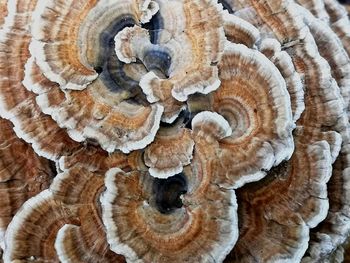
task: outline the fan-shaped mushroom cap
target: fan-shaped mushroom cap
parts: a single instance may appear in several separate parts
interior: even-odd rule
[[[340,149],[341,136],[335,132],[322,134],[306,133],[299,129],[296,141],[296,148],[291,159],[287,162],[283,163],[269,171],[266,177],[260,181],[237,190],[239,203],[240,237],[230,256],[234,262],[251,262],[258,259],[264,262],[270,262],[282,260],[288,260],[292,262],[299,262],[307,247],[309,238],[308,229],[314,227],[326,217],[328,209],[327,189],[326,185],[332,173],[332,161],[331,150],[328,143],[323,140],[328,139],[332,142],[337,141],[338,147],[334,148],[333,154],[337,155]]]
[[[330,262],[341,260],[342,246],[350,234],[350,124],[349,120],[350,76],[350,22],[346,10],[334,0],[111,0],[16,0],[0,1],[0,21],[0,116],[11,121],[15,126],[0,118],[0,194],[0,206],[0,241],[5,228],[4,261],[77,262],[221,262],[228,255],[227,262],[277,261]],[[53,171],[49,162],[35,155],[28,145],[16,138],[15,134],[29,143],[37,153],[57,162],[57,175],[50,189],[31,197],[49,185]],[[238,191],[238,209],[234,190],[242,186]]]
[[[116,34],[125,27],[149,19],[158,9],[157,4],[151,1],[138,1],[134,0],[113,2],[107,1],[97,1],[63,2],[53,0],[51,1],[39,1],[35,10],[35,17],[32,27],[33,39],[30,48],[32,54],[35,58],[35,63],[27,65],[28,75],[24,83],[47,84],[48,80],[42,80],[38,83],[37,77],[42,78],[47,77],[50,81],[57,82],[59,86],[51,84],[51,88],[40,87],[35,89],[39,94],[37,101],[43,112],[50,114],[60,127],[67,128],[70,136],[76,141],[95,140],[107,151],[113,152],[117,149],[127,152],[144,147],[152,141],[158,128],[163,109],[160,105],[149,105],[137,84],[136,80],[132,79],[123,73],[123,65],[116,57],[111,42]],[[37,73],[36,62],[44,75],[42,77]],[[49,19],[53,14],[54,9],[54,15],[60,19]]]
[[[206,94],[218,88],[220,83],[218,77],[217,64],[223,51],[225,39],[221,11],[215,0],[208,1],[158,1],[160,8],[159,19],[166,17],[161,25],[155,28],[156,32],[151,35],[144,29],[137,27],[125,29],[116,36],[116,52],[119,58],[128,64],[138,58],[143,62],[150,72],[143,76],[139,83],[149,102],[159,101],[165,108],[163,121],[172,122],[179,112],[181,104],[177,103],[178,107],[174,107],[175,100],[186,102],[188,95],[198,92]]]
[[[31,15],[37,1],[14,0],[9,2],[9,13],[6,22],[0,32],[0,60],[2,64],[0,68],[0,115],[5,118],[10,119],[14,126],[14,130],[19,137],[30,143],[36,152],[50,159],[55,160],[62,155],[69,154],[80,146],[68,137],[65,131],[61,130],[57,125],[50,117],[43,114],[35,101],[35,94],[26,90],[21,83],[24,77],[24,66],[29,56],[28,46],[30,41],[30,33],[28,30],[28,24],[31,19]]]
[[[330,126],[335,125],[344,112],[344,103],[340,93],[339,88],[336,82],[332,77],[330,67],[327,61],[318,53],[317,46],[310,31],[304,23],[302,14],[298,13],[299,8],[295,3],[288,1],[278,1],[273,3],[265,2],[255,4],[254,8],[257,13],[270,28],[277,39],[285,45],[285,49],[291,57],[297,71],[304,79],[305,99],[305,104],[306,108],[299,122],[300,125],[306,125],[312,127]],[[282,11],[277,13],[276,10]]]
[[[219,140],[232,135],[232,130],[229,124],[221,115],[214,112],[203,111],[195,116],[192,120],[192,129],[196,137],[205,137],[209,142],[211,137],[215,139],[215,140]]]
[[[160,105],[145,106],[122,103],[115,107],[94,101],[93,94],[83,94],[86,90],[79,92],[75,91],[64,93],[55,88],[53,88],[48,91],[42,93],[37,97],[37,101],[42,111],[52,116],[60,126],[68,128],[68,133],[70,137],[77,141],[97,141],[103,149],[112,152],[117,148],[125,152],[144,147],[152,141],[158,128],[163,109]],[[42,90],[46,87],[40,87]]]
[[[215,168],[223,168],[218,166],[216,147],[220,138],[229,135],[230,128],[227,122],[218,114],[209,112],[198,113],[192,121],[193,135],[196,141],[193,159],[190,165],[185,167],[182,173],[165,179],[154,178],[146,172],[134,169],[127,174],[118,168],[112,168],[106,174],[105,184],[107,188],[101,199],[103,214],[103,219],[107,232],[107,238],[112,250],[125,256],[128,262],[185,262],[189,261],[202,262],[213,262],[222,261],[233,246],[237,239],[237,226],[235,194],[233,190],[220,187],[214,182]]]
[[[92,246],[94,249],[94,245],[90,244],[86,244],[86,238],[85,233],[82,232],[79,226],[74,225],[70,224],[65,224],[58,232],[57,237],[55,243],[57,253],[59,258],[61,262],[73,262],[71,263],[80,262],[112,262],[119,263],[125,262],[124,257],[120,256],[109,250],[101,254],[93,254],[97,252],[91,250]]]
[[[183,128],[175,124],[173,127],[165,128],[160,129],[153,143],[146,148],[144,155],[145,164],[149,167],[149,172],[151,176],[159,178],[167,178],[183,171],[183,166],[190,164],[192,158],[192,154],[194,146],[194,142],[191,135],[191,130]]]
[[[144,88],[148,81],[154,82],[148,78],[154,77],[158,79],[157,75],[161,76],[165,79],[169,75],[169,71],[171,68],[172,59],[174,59],[173,54],[180,54],[184,56],[183,51],[178,50],[179,48],[183,48],[183,46],[178,46],[178,42],[170,42],[174,47],[161,46],[151,43],[151,34],[145,29],[138,26],[135,26],[131,28],[126,28],[118,33],[115,37],[115,50],[117,55],[120,60],[126,63],[130,63],[133,62],[130,66],[134,65],[137,60],[141,60],[145,67],[145,71],[139,72],[142,74],[139,80],[141,88],[149,103],[157,102],[162,98],[161,104],[165,107],[162,118],[162,120],[170,123],[174,121],[184,107],[183,103],[176,101],[171,95],[171,89],[167,90],[167,97],[157,94],[164,92],[161,88],[155,90],[157,96],[151,88]],[[188,47],[189,53],[192,48]],[[177,44],[175,47],[173,43]],[[176,65],[177,60],[174,64]]]
[[[99,201],[100,194],[104,189],[104,178],[95,173],[89,172],[86,168],[82,167],[76,166],[57,177],[50,188],[56,200],[60,201],[67,206],[71,208],[77,215],[80,220],[79,226],[69,225],[63,226],[58,232],[55,243],[55,247],[58,257],[61,262],[124,262],[124,258],[109,250],[109,246],[106,240],[104,227],[101,220]]]
[[[326,257],[340,244],[344,241],[349,232],[350,223],[344,223],[349,221],[350,215],[348,212],[348,190],[344,186],[349,179],[348,172],[350,165],[348,161],[349,155],[349,121],[346,115],[338,119],[333,129],[341,133],[343,141],[341,153],[338,157],[336,162],[333,167],[333,172],[331,180],[328,184],[330,205],[329,213],[326,219],[321,223],[317,229],[311,231],[308,250],[302,262],[316,262]],[[345,106],[348,106],[349,90],[349,58],[337,36],[332,32],[326,24],[314,18],[304,10],[304,19],[309,27],[314,37],[320,53],[327,61],[331,67],[331,71],[332,75],[338,84],[343,98]]]
[[[345,242],[345,241],[349,235],[350,228],[349,199],[349,193],[347,185],[349,184],[349,169],[350,165],[349,160],[350,152],[349,143],[350,133],[348,116],[344,115],[339,121],[335,128],[340,131],[343,141],[341,151],[333,166],[333,171],[332,176],[327,186],[328,190],[328,196],[330,205],[327,217],[318,227],[312,230],[310,236],[309,247],[304,257],[302,262],[320,262],[329,258],[330,262],[337,262],[331,258],[338,246]]]
[[[108,153],[99,149],[92,148],[87,151],[84,149],[75,152],[71,155],[67,156],[63,156],[59,161],[59,167],[63,172],[78,165],[82,165],[91,171],[105,171],[115,166],[121,167],[121,169],[127,169],[134,160],[142,154],[137,151],[133,152],[128,156],[119,152],[116,152],[112,154],[108,154]]]
[[[286,159],[290,158],[293,150],[293,143],[291,131],[294,127],[289,98],[285,82],[277,69],[268,59],[258,52],[242,45],[228,44],[219,66],[221,87],[212,94],[211,105],[212,110],[222,115],[231,126],[232,134],[219,143],[222,150],[221,161],[226,168],[226,184],[235,187],[243,184],[247,181],[260,179],[263,175],[262,170],[268,169]]]
[[[313,255],[318,254],[318,259],[322,258],[329,252],[323,253],[327,250],[329,251],[344,240],[344,235],[339,233],[346,233],[347,217],[346,194],[346,190],[340,186],[347,182],[347,165],[348,133],[346,132],[348,124],[347,117],[343,116],[344,115],[342,98],[338,95],[339,90],[330,73],[330,68],[325,60],[317,54],[315,42],[295,11],[299,8],[296,7],[292,8],[291,3],[287,1],[268,2],[254,3],[255,12],[257,10],[257,16],[263,18],[264,24],[268,25],[278,39],[283,42],[284,48],[290,55],[298,73],[306,80],[304,84],[306,108],[303,117],[299,123],[313,128],[320,127],[325,130],[335,130],[341,133],[343,141],[341,154],[334,167],[332,179],[329,183],[330,202],[331,208],[325,224],[315,230],[315,235],[319,236],[311,244]],[[331,193],[337,193],[336,197]]]
[[[105,231],[100,217],[99,196],[104,188],[104,178],[91,172],[87,169],[81,166],[77,166],[56,176],[50,189],[44,191],[27,201],[13,219],[6,233],[6,241],[5,260],[30,259],[53,262],[59,260],[63,262],[112,262],[123,262],[123,258],[109,250],[109,247],[105,237]]]
[[[222,261],[233,246],[237,238],[236,208],[234,191],[221,189],[214,184],[203,185],[204,192],[196,190],[200,188],[187,188],[187,180],[193,180],[182,175],[178,175],[167,179],[155,179],[147,174],[136,171],[126,174],[117,168],[108,171],[106,177],[106,191],[101,199],[103,210],[103,220],[107,230],[107,237],[113,251],[124,255],[129,262],[182,262],[186,261],[209,262]],[[192,182],[188,182],[189,187]]]
[[[261,41],[260,47],[260,51],[270,59],[279,70],[286,82],[287,89],[290,96],[291,105],[293,116],[293,120],[297,121],[300,117],[305,108],[304,99],[303,83],[299,74],[296,70],[291,58],[286,51],[281,51],[281,46],[279,42],[275,39],[266,38]]]
[[[324,59],[326,59],[331,69],[332,76],[336,80],[341,92],[341,94],[344,100],[345,107],[349,107],[350,91],[350,62],[349,57],[342,44],[340,40],[337,36],[331,29],[328,24],[316,18],[307,10],[300,7],[300,13],[303,14],[305,23],[309,26],[310,31],[314,38],[320,54]]]
[[[336,82],[332,77],[330,68],[327,61],[319,55],[316,44],[309,30],[303,22],[297,6],[293,3],[288,1],[279,1],[271,3],[256,3],[254,7],[257,13],[270,28],[278,39],[285,44],[285,49],[290,55],[298,73],[305,79],[304,85],[305,93],[305,110],[298,124],[316,130],[333,130],[337,131],[341,134],[343,141],[341,153],[339,160],[339,171],[334,170],[332,178],[334,182],[329,182],[329,187],[336,189],[344,182],[342,178],[346,179],[347,163],[348,135],[347,131],[348,123],[347,116],[344,116],[344,102],[340,95],[340,91]],[[316,233],[323,229],[317,236],[322,237],[326,242],[319,243],[321,238],[316,239],[315,243],[310,241],[310,245],[316,247],[307,253],[320,255],[319,251],[315,253],[320,247],[326,250],[334,248],[333,242],[337,243],[344,238],[336,234],[341,229],[345,229],[347,224],[339,223],[346,220],[346,208],[339,209],[334,206],[332,207],[323,227],[317,227]],[[330,197],[331,203],[337,203],[336,198],[333,198],[331,193]],[[344,202],[345,192],[341,199]],[[341,220],[336,220],[335,217],[341,217]],[[329,229],[328,225],[332,225],[332,230]],[[336,190],[337,194],[341,191]],[[335,210],[334,214],[331,210]]]
[[[312,50],[316,50],[314,42],[306,30],[307,35],[302,42],[309,42],[308,49],[300,45],[293,45],[286,50],[292,55],[293,61],[297,66],[297,70],[304,73],[309,78],[305,78],[305,85],[308,95],[306,98],[306,110],[302,117],[306,118],[300,122],[305,125],[316,126],[326,125],[327,126],[334,125],[328,128],[341,132],[343,143],[341,153],[334,167],[332,179],[329,183],[329,188],[330,210],[326,219],[311,235],[310,247],[307,252],[305,260],[313,260],[317,261],[323,258],[330,253],[337,245],[345,240],[344,233],[348,233],[348,220],[347,191],[341,185],[345,184],[348,179],[347,173],[349,165],[348,160],[348,154],[349,122],[347,116],[341,116],[345,113],[341,109],[344,105],[341,99],[337,99],[338,88],[331,76],[328,64],[324,59],[317,56]],[[311,98],[310,94],[316,94]],[[318,112],[324,112],[320,116]]]
[[[238,44],[243,44],[251,48],[252,48],[255,43],[259,40],[260,36],[259,30],[256,28],[251,24],[243,19],[240,18],[227,12],[223,12],[224,25],[225,35],[227,39],[231,42]]]
[[[36,155],[36,154],[28,144],[18,138],[13,131],[13,127],[9,121],[0,118],[0,197],[0,246],[3,247],[3,237],[8,224],[18,210],[26,200],[39,193],[48,187],[53,177],[53,173],[49,161]]]
[[[55,200],[50,190],[46,190],[25,202],[18,213],[14,217],[9,226],[5,236],[5,244],[6,248],[4,252],[4,262],[10,262],[20,260],[29,261],[54,262],[58,261],[54,247],[55,237],[58,230],[65,224],[78,222],[78,220],[74,214],[68,209],[62,208],[62,203]]]
[[[307,93],[305,100],[306,109],[299,123],[305,123],[309,126],[319,127],[323,125],[331,126],[335,124],[340,116],[343,114],[344,104],[343,100],[341,97],[337,84],[330,73],[330,68],[326,60],[320,56],[317,50],[317,47],[309,30],[300,26],[299,33],[294,33],[294,35],[280,36],[286,38],[291,38],[291,41],[301,41],[302,45],[296,42],[286,49],[286,50],[291,56],[296,69],[305,79],[305,89]],[[285,22],[285,26],[295,20],[295,24],[300,24],[300,16],[293,18],[292,6],[288,12],[289,21]],[[301,32],[304,32],[305,36],[301,38]],[[296,5],[293,10],[297,10]],[[280,30],[280,26],[275,29]]]
[[[89,16],[89,12],[92,8],[97,14],[108,10],[110,14],[111,9],[118,13],[113,17],[118,17],[118,15],[129,15],[138,22],[146,22],[150,19],[152,15],[158,11],[157,5],[154,1],[139,0],[117,1],[113,3],[107,0],[97,3],[96,0],[75,1],[45,0],[41,1],[39,0],[34,15],[34,20],[32,33],[35,40],[33,43],[38,64],[48,78],[52,81],[59,83],[62,88],[73,89],[83,89],[90,83],[98,77],[92,65],[87,64],[86,54],[82,53],[79,44],[79,37],[81,26]],[[61,19],[51,19],[52,16],[58,17]],[[65,20],[65,23],[60,22]]]
[[[349,121],[347,116],[345,113],[344,115],[335,127],[340,131],[343,141],[341,151],[333,167],[333,171],[331,179],[328,184],[328,197],[330,201],[330,208],[326,219],[315,229],[311,232],[308,250],[303,259],[303,262],[317,262],[331,255],[338,246],[344,242],[349,235],[350,227],[349,199],[349,193],[347,185],[349,184],[349,169],[350,165],[349,160],[350,153],[349,140],[350,136]]]

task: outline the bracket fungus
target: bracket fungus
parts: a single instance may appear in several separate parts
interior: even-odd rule
[[[175,126],[167,128],[165,127],[160,129],[153,143],[145,149],[144,158],[144,162],[149,167],[149,172],[152,176],[160,178],[166,178],[181,173],[183,169],[183,166],[190,164],[192,158],[192,154],[194,146],[194,142],[191,135],[191,131],[192,130]]]
[[[90,172],[82,166],[76,166],[68,171],[58,174],[53,181],[50,187],[25,203],[20,211],[16,214],[9,227],[6,237],[6,243],[8,246],[5,251],[4,258],[5,261],[21,260],[27,260],[55,262],[59,260],[62,262],[124,262],[123,257],[110,251],[105,235],[104,227],[101,220],[101,209],[98,203],[99,196],[103,190],[104,182],[104,178],[94,173]]]
[[[345,262],[350,258],[350,34],[349,1],[323,0],[6,0],[0,1],[0,262],[13,262],[143,262],[147,263],[178,262]]]
[[[0,118],[0,191],[1,195],[0,202],[0,246],[4,248],[4,235],[8,225],[16,213],[21,207],[26,200],[38,194],[42,191],[49,187],[55,173],[52,169],[52,166],[50,161],[37,155],[29,145],[17,137],[13,130],[12,124],[7,120]]]
[[[236,206],[236,198],[233,190],[221,189],[210,181],[211,174],[201,170],[203,176],[209,177],[199,183],[196,177],[200,175],[192,172],[188,175],[179,174],[166,179],[157,179],[150,176],[146,173],[135,171],[126,174],[118,168],[112,168],[106,174],[106,191],[101,199],[103,214],[103,218],[107,233],[107,239],[113,251],[123,255],[131,262],[184,262],[190,259],[194,262],[213,262],[217,260],[222,261],[232,248],[238,237]]]

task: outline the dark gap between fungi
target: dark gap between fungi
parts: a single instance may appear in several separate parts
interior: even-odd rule
[[[232,8],[228,2],[224,0],[217,0],[218,3],[222,5],[225,10],[226,10],[231,14],[235,13],[234,12]]]
[[[159,35],[160,30],[164,28],[164,23],[159,11],[158,12],[158,13],[153,16],[149,22],[141,25],[141,27],[147,29],[149,32],[150,36],[150,40],[152,44],[157,44],[159,40]]]
[[[170,177],[166,179],[161,179],[155,178],[153,184],[153,193],[155,197],[155,205],[159,212],[163,214],[169,214],[177,209],[182,207],[183,205],[181,198],[181,195],[186,194],[188,189],[187,180],[184,174],[181,173],[174,176]]]
[[[173,127],[177,121],[179,117],[177,117],[177,118],[173,123],[169,123],[161,121],[160,123],[160,127],[167,128]]]
[[[192,129],[192,120],[195,116],[195,115],[199,113],[200,112],[191,112],[191,111],[187,109],[183,111],[179,114],[183,117],[183,122],[185,126],[185,128]]]
[[[51,174],[55,177],[57,175],[58,171],[56,165],[57,164],[53,161],[50,161],[48,162],[49,166],[49,174]]]
[[[173,127],[177,125],[181,125],[182,123],[182,127],[184,127],[188,129],[192,129],[192,120],[197,113],[200,113],[198,112],[192,112],[187,109],[185,109],[181,111],[176,119],[172,123],[160,122],[160,127],[169,128],[169,127]]]

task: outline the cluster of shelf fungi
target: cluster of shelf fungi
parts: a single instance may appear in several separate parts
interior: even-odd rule
[[[334,0],[65,0],[0,0],[0,253],[3,262],[153,262],[350,262],[350,34],[349,3]]]

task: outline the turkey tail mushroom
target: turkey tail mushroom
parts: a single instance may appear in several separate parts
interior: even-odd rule
[[[347,259],[350,225],[349,189],[350,181],[350,21],[346,6],[333,0],[35,0],[0,0],[0,254],[4,262],[86,262],[90,263],[129,262],[159,263],[164,262],[340,262]]]
[[[233,190],[221,188],[213,182],[214,177],[215,151],[203,155],[201,147],[196,147],[193,154],[194,158],[190,165],[184,167],[183,172],[165,179],[154,178],[146,172],[136,170],[126,173],[118,168],[113,168],[107,171],[105,180],[106,190],[101,199],[104,223],[107,229],[107,238],[112,250],[125,256],[128,262],[181,262],[189,260],[196,262],[211,262],[222,261],[232,248],[238,238],[236,197]],[[230,129],[227,122],[217,114],[207,112],[198,114],[193,120],[192,124],[194,131],[192,136],[203,141],[207,139],[214,143],[219,139],[230,134]]]
[[[225,35],[227,39],[228,40],[233,43],[246,45],[248,47],[253,48],[256,43],[259,39],[260,37],[260,33],[258,29],[248,22],[238,17],[227,13],[228,12],[223,12],[224,25]]]
[[[60,156],[69,154],[80,147],[80,145],[71,140],[64,130],[60,129],[54,121],[48,116],[42,113],[35,100],[35,94],[26,90],[22,84],[25,72],[24,66],[27,60],[30,56],[28,49],[31,37],[28,25],[31,20],[36,1],[15,0],[8,2],[8,15],[3,26],[0,31],[0,60],[2,64],[0,68],[0,113],[1,117],[8,119],[14,124],[14,129],[18,137],[23,138],[26,142],[31,143],[34,150],[40,155],[52,160],[57,160]]]
[[[62,207],[62,203],[55,200],[50,190],[44,190],[44,191],[24,203],[20,210],[15,216],[11,222],[6,232],[5,239],[5,249],[3,258],[5,262],[10,262],[18,260],[29,261],[40,261],[57,262],[58,260],[56,252],[54,248],[55,236],[59,229],[65,224],[79,222],[74,213]]]
[[[50,161],[37,155],[30,146],[16,136],[16,135],[13,131],[13,125],[7,120],[0,118],[0,197],[0,246],[4,249],[4,234],[8,225],[16,213],[21,207],[26,200],[38,194],[42,191],[48,188],[55,174],[51,167]]]
[[[61,202],[75,212],[80,220],[80,225],[67,224],[58,231],[54,245],[58,256],[61,262],[100,262],[125,262],[123,257],[112,252],[109,248],[106,238],[105,229],[101,220],[101,208],[99,204],[99,199],[101,194],[104,190],[104,179],[100,174],[89,172],[85,167],[77,166],[57,176],[50,188],[56,200]]]
[[[82,166],[77,166],[56,176],[50,188],[44,191],[27,201],[13,219],[6,233],[5,246],[6,248],[4,256],[5,261],[20,260],[29,260],[55,262],[59,260],[63,262],[124,262],[124,258],[109,250],[108,244],[106,240],[104,227],[101,220],[99,204],[99,197],[104,188],[104,178],[98,174],[94,174]]]
[[[279,261],[286,258],[292,262],[299,262],[307,249],[309,238],[309,228],[313,228],[325,218],[328,212],[327,183],[332,173],[332,159],[331,150],[326,139],[338,145],[333,152],[335,156],[339,153],[341,141],[340,135],[336,133],[305,135],[303,131],[297,129],[296,148],[291,160],[271,169],[261,181],[247,185],[237,191],[239,209],[240,231],[240,237],[229,258],[234,262],[251,262],[257,259],[267,262]]]
[[[203,191],[197,194],[196,189],[190,189],[186,194],[186,180],[191,180],[180,175],[166,179],[154,179],[148,175],[137,172],[131,172],[127,174],[118,169],[111,169],[106,175],[106,192],[101,200],[103,209],[103,219],[107,229],[107,238],[112,250],[125,256],[128,262],[182,262],[189,259],[198,262],[209,262],[222,261],[232,248],[238,237],[236,208],[236,199],[233,190],[223,190],[213,184],[205,185]]]
[[[341,40],[343,45],[349,56],[350,56],[350,27],[349,15],[348,11],[335,0],[325,0],[325,7],[328,14],[330,18],[330,25],[331,27]]]
[[[249,181],[260,179],[264,174],[263,170],[268,170],[282,161],[290,158],[294,148],[292,136],[292,131],[295,126],[293,121],[290,101],[285,82],[277,68],[264,56],[255,50],[249,49],[243,45],[227,44],[224,55],[219,65],[219,74],[221,82],[221,88],[212,93],[212,110],[222,115],[228,121],[233,133],[219,143],[222,149],[221,161],[227,169],[227,185],[238,187]]]
[[[152,144],[145,149],[144,158],[144,162],[149,168],[149,172],[151,176],[165,179],[171,176],[181,173],[183,170],[183,166],[189,165],[191,161],[194,146],[194,142],[191,135],[191,130],[179,127],[176,125],[173,127],[165,128],[161,128]]]
[[[32,48],[38,64],[45,74],[51,81],[56,82],[64,89],[68,89],[81,90],[98,77],[98,73],[94,69],[93,65],[87,63],[86,53],[82,53],[79,43],[81,26],[89,18],[89,12],[93,8],[95,13],[102,13],[105,11],[117,11],[114,17],[118,17],[119,14],[125,17],[128,15],[133,18],[135,22],[147,22],[149,15],[152,15],[158,11],[157,4],[153,2],[143,6],[150,1],[140,0],[136,0],[120,1],[113,4],[106,0],[99,2],[95,0],[73,1],[39,0],[33,15],[34,19],[32,32],[33,36]],[[50,19],[53,15],[57,19]],[[60,22],[65,20],[65,23]]]
[[[337,224],[341,229],[345,230],[347,225],[333,219],[341,214],[346,214],[345,210],[337,208],[334,206],[338,201],[332,193],[336,193],[342,195],[341,200],[346,196],[346,191],[341,194],[341,189],[346,180],[348,139],[348,119],[346,115],[345,106],[342,96],[337,83],[332,77],[331,70],[328,63],[318,52],[316,44],[322,42],[318,39],[314,40],[313,36],[316,32],[312,27],[308,28],[307,21],[304,25],[303,13],[298,11],[298,6],[291,2],[285,1],[277,1],[280,3],[269,4],[253,4],[256,12],[269,26],[271,30],[282,44],[291,57],[297,71],[305,81],[304,85],[305,93],[305,110],[297,124],[314,129],[336,131],[340,133],[343,141],[342,148],[340,156],[334,165],[334,169],[332,179],[329,183],[329,188],[338,190],[329,191],[330,205],[330,212],[325,221],[324,226],[315,229],[316,233],[323,229],[317,236],[321,237],[311,242],[310,252],[307,252],[307,257],[311,254],[315,261],[331,252],[338,242],[342,242],[342,238],[338,239],[337,230]],[[326,230],[329,223],[333,226],[333,230]],[[329,51],[321,51],[325,57]],[[332,239],[336,244],[328,242]],[[268,15],[276,13],[271,17]],[[332,58],[328,56],[331,62]],[[292,23],[293,27],[289,27]],[[277,13],[276,10],[281,10]],[[339,47],[339,44],[334,44]],[[331,237],[327,236],[329,233]]]
[[[290,96],[290,99],[293,117],[293,121],[297,121],[305,109],[304,98],[303,82],[300,75],[296,70],[291,58],[287,52],[281,50],[281,46],[279,42],[275,39],[266,38],[261,41],[260,46],[260,51],[271,60],[272,63],[277,67],[284,78],[286,82],[287,89]]]
[[[107,1],[81,1],[77,2],[67,1],[59,4],[53,1],[40,1],[34,11],[35,16],[32,28],[33,38],[30,47],[30,51],[41,71],[46,85],[50,85],[48,81],[56,82],[60,85],[51,84],[51,88],[43,87],[39,89],[39,95],[36,99],[42,111],[50,115],[60,127],[68,129],[68,134],[76,141],[80,142],[91,140],[97,141],[101,147],[109,152],[120,150],[127,153],[133,150],[143,148],[152,142],[157,131],[163,110],[162,106],[155,104],[150,105],[139,95],[141,91],[133,79],[116,75],[123,72],[123,65],[118,61],[110,44],[116,34],[125,27],[139,23],[158,10],[156,3],[147,1],[118,1],[114,3]],[[35,73],[35,64],[28,65],[29,70],[24,83],[36,83],[35,78],[39,74],[29,75]],[[49,19],[53,15],[59,19]],[[87,43],[82,46],[78,43]],[[97,52],[92,51],[97,48]]]
[[[137,59],[141,60],[149,72],[141,78],[140,85],[150,103],[158,102],[165,107],[163,121],[172,123],[181,110],[182,102],[186,101],[189,95],[196,93],[206,94],[218,88],[220,84],[217,66],[223,51],[225,40],[221,10],[214,0],[195,2],[187,0],[183,1],[158,1],[160,6],[159,19],[163,19],[163,23],[151,37],[148,31],[137,26],[125,29],[115,36],[117,58],[127,63],[131,63]]]

